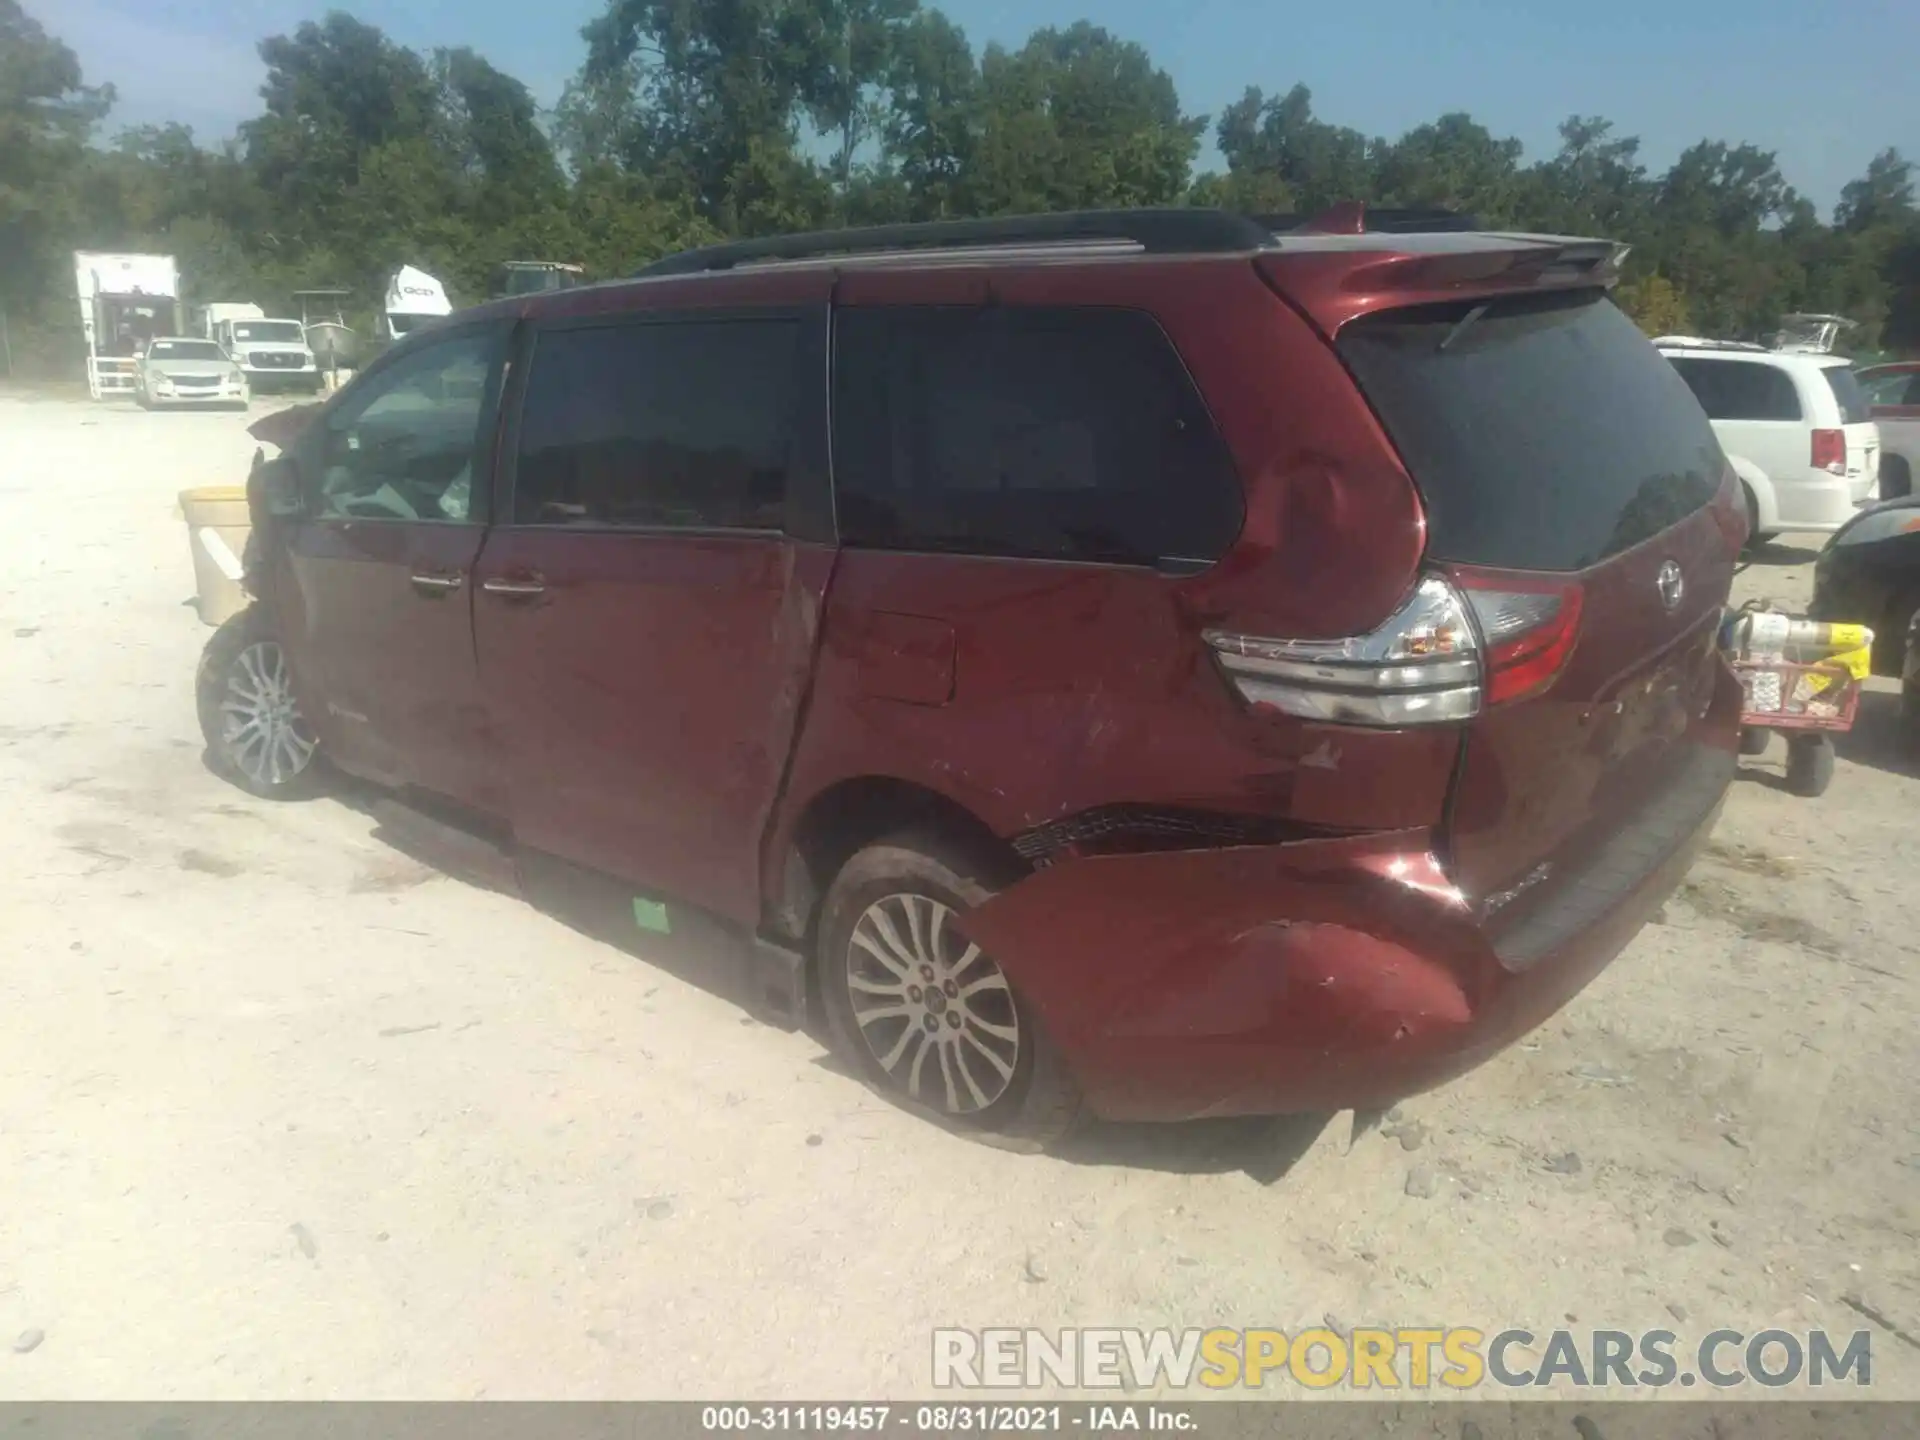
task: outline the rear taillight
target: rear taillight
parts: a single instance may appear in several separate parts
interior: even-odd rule
[[[1739,483],[1730,468],[1711,507],[1711,515],[1727,543],[1727,554],[1737,557],[1745,547],[1750,537],[1750,515]]]
[[[1252,705],[1318,721],[1390,728],[1464,720],[1479,712],[1481,698],[1481,674],[1477,639],[1459,593],[1443,577],[1423,576],[1406,602],[1383,625],[1366,635],[1337,640],[1285,640],[1211,631],[1205,637],[1234,688]]]
[[[1843,430],[1822,428],[1811,431],[1811,463],[1814,468],[1823,469],[1835,475],[1844,475],[1846,471],[1846,438]]]
[[[1578,584],[1535,583],[1508,576],[1484,577],[1464,572],[1456,577],[1475,616],[1484,648],[1487,704],[1494,705],[1535,694],[1547,687],[1563,669],[1577,637],[1583,594]]]
[[[1424,575],[1407,601],[1383,625],[1366,635],[1333,641],[1286,640],[1210,631],[1205,638],[1235,690],[1251,705],[1321,722],[1392,728],[1466,720],[1488,706],[1537,694],[1560,673],[1573,649],[1581,611],[1581,590],[1576,584],[1533,584],[1530,579],[1462,573],[1457,585],[1438,575]]]

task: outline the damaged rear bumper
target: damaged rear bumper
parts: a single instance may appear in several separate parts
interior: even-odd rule
[[[1036,873],[971,912],[967,930],[1002,965],[1064,1051],[1095,1111],[1110,1119],[1145,1120],[1380,1107],[1458,1076],[1533,1029],[1581,989],[1622,950],[1684,876],[1724,802],[1724,781],[1690,824],[1665,837],[1672,847],[1574,931],[1521,967],[1502,962],[1472,906],[1452,887],[1435,853],[1435,836],[1424,830],[1274,845],[1074,858]]]

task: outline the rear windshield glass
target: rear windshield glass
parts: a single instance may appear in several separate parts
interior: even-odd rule
[[[1832,366],[1824,369],[1823,373],[1832,391],[1839,408],[1843,424],[1865,423],[1871,419],[1871,406],[1855,372],[1850,367]]]
[[[1337,344],[1410,469],[1427,505],[1430,554],[1438,560],[1503,568],[1564,571],[1583,569],[1651,537],[1709,503],[1726,465],[1718,443],[1692,392],[1631,321],[1597,291],[1391,310],[1343,328]]]

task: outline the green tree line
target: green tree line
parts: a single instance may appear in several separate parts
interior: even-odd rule
[[[1791,310],[1834,311],[1862,321],[1865,347],[1920,350],[1920,222],[1911,163],[1887,148],[1846,188],[1830,223],[1785,180],[1772,153],[1747,144],[1702,139],[1662,174],[1642,163],[1639,142],[1599,116],[1565,120],[1557,154],[1535,160],[1464,113],[1450,113],[1390,140],[1320,119],[1304,84],[1279,92],[1252,87],[1215,118],[1187,112],[1170,77],[1144,48],[1089,22],[1036,30],[1020,47],[975,46],[942,11],[914,0],[613,0],[583,31],[583,64],[550,115],[523,84],[466,47],[419,53],[341,11],[262,41],[262,108],[232,139],[210,147],[180,124],[129,128],[102,142],[115,94],[16,0],[0,0],[0,295],[17,355],[72,374],[80,346],[70,260],[74,248],[173,253],[196,300],[251,299],[283,314],[294,289],[350,287],[366,317],[401,262],[439,274],[460,301],[484,299],[503,259],[569,260],[609,277],[688,244],[802,228],[1108,206],[1198,204],[1261,212],[1311,212],[1341,200],[1466,209],[1496,227],[1611,236],[1633,246],[1620,300],[1649,329],[1759,338]],[[1226,170],[1194,173],[1210,129]]]

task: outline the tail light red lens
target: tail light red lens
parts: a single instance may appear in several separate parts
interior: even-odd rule
[[[1727,543],[1729,554],[1737,557],[1750,539],[1750,519],[1743,492],[1733,472],[1729,469],[1711,508],[1713,518]]]
[[[1540,583],[1508,576],[1483,576],[1461,571],[1454,576],[1479,626],[1483,646],[1486,704],[1491,706],[1531,696],[1547,688],[1562,672],[1576,644],[1584,596],[1579,584]]]
[[[1290,640],[1210,630],[1205,637],[1228,681],[1248,704],[1320,722],[1391,728],[1469,720],[1485,707],[1533,695],[1549,686],[1566,665],[1578,636],[1583,594],[1578,584],[1542,582],[1535,577],[1456,570],[1450,578],[1430,573],[1422,577],[1403,605],[1374,632],[1341,640]]]
[[[1842,429],[1822,429],[1812,430],[1811,447],[1811,463],[1814,468],[1823,469],[1835,475],[1844,475],[1846,471],[1846,438]]]

